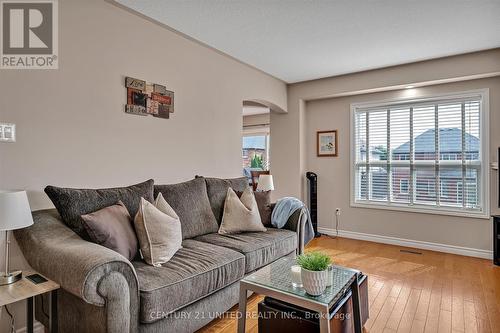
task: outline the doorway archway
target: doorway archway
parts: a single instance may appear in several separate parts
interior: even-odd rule
[[[270,145],[271,135],[270,116],[271,112],[286,113],[283,109],[272,103],[262,100],[244,100],[242,104],[242,115],[243,119],[242,124],[242,158],[243,174],[251,181],[251,171],[269,171],[271,167],[271,154]]]

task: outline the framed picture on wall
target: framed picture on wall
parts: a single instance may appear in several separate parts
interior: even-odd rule
[[[330,130],[326,131],[317,131],[317,157],[336,157],[338,154],[338,145],[337,130]]]

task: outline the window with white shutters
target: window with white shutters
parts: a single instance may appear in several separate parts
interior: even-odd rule
[[[446,214],[488,216],[488,188],[487,129],[484,124],[487,117],[487,91],[482,91],[414,100],[401,100],[392,102],[352,104],[352,205],[440,213]]]

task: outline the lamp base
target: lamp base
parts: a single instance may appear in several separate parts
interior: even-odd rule
[[[16,271],[12,272],[9,272],[8,275],[3,274],[1,275],[0,276],[0,285],[4,285],[11,284],[21,279],[22,277],[22,271]]]

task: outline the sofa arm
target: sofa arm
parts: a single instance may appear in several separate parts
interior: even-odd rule
[[[63,289],[92,305],[106,307],[106,326],[108,332],[133,332],[137,330],[139,305],[138,282],[137,276],[134,268],[128,260],[116,252],[96,244],[84,240],[63,224],[58,213],[55,209],[33,212],[34,225],[28,228],[16,230],[14,234],[25,257],[30,265],[39,272],[60,284]]]
[[[288,230],[296,232],[298,244],[297,245],[297,254],[299,255],[304,252],[305,240],[304,242],[305,227],[307,220],[307,214],[304,214],[304,209],[299,209],[293,213],[288,219],[287,223],[282,228]],[[271,204],[271,209],[274,209],[275,204]]]

